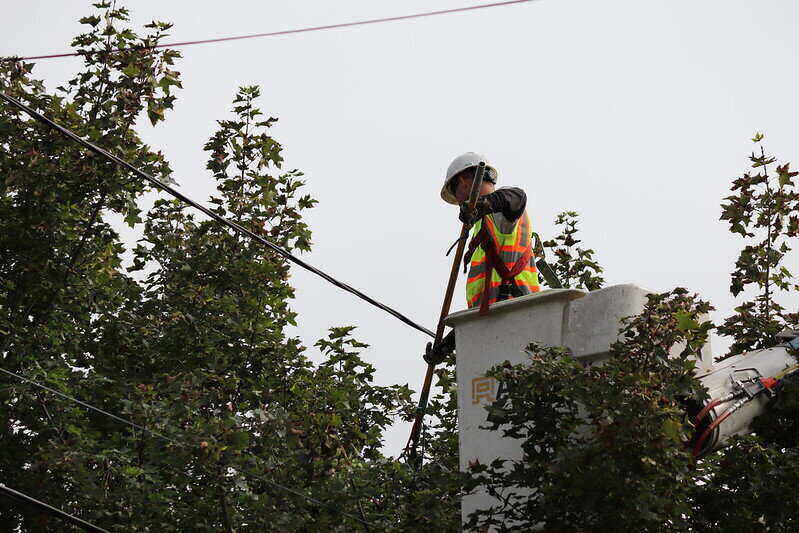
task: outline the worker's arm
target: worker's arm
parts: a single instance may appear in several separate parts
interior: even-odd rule
[[[525,193],[522,189],[514,187],[503,187],[484,197],[491,205],[491,213],[501,212],[508,221],[515,221],[525,212],[527,198]]]
[[[502,213],[505,218],[510,222],[514,222],[524,213],[526,206],[526,194],[522,189],[514,187],[504,187],[480,198],[475,208],[475,212],[471,219],[467,216],[467,209],[466,204],[461,204],[460,220],[464,222],[472,222],[481,218],[490,213]]]

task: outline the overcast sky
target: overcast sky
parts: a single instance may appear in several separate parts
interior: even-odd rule
[[[633,282],[658,292],[682,285],[701,294],[718,308],[715,319],[724,319],[736,304],[728,294],[729,274],[741,244],[717,218],[732,178],[747,168],[752,133],[764,130],[768,149],[783,159],[799,159],[796,98],[799,3],[783,0],[542,0],[530,3],[417,20],[321,32],[182,48],[181,70],[184,88],[165,124],[139,128],[146,141],[167,155],[183,192],[204,201],[213,188],[202,146],[215,129],[215,120],[227,117],[237,86],[257,84],[264,89],[260,107],[281,120],[272,132],[284,146],[287,166],[307,172],[308,189],[321,203],[306,217],[314,232],[314,250],[303,258],[434,329],[451,263],[443,254],[458,232],[457,209],[442,203],[437,195],[447,166],[453,157],[465,151],[485,152],[499,170],[500,183],[525,188],[534,226],[546,238],[553,235],[553,219],[562,209],[581,212],[583,244],[596,249],[610,284]],[[136,0],[127,3],[137,27],[155,18],[175,23],[170,42],[283,30],[472,5],[480,0],[407,0],[396,2],[358,0],[269,2],[230,0],[225,2]],[[407,383],[418,390],[425,366],[419,357],[428,338],[380,311],[301,270],[294,270],[300,326],[295,331],[310,347],[331,326],[357,324],[357,337],[371,345],[365,357],[377,367],[379,383]],[[4,4],[0,21],[0,55],[36,55],[66,51],[71,38],[82,30],[76,20],[90,12],[90,2],[31,0]],[[34,72],[53,89],[80,68],[79,58],[40,60]],[[388,451],[398,452],[408,435],[404,426],[391,433]],[[454,309],[465,306],[461,280]],[[726,343],[714,338],[717,354]],[[795,311],[797,298],[783,302]]]

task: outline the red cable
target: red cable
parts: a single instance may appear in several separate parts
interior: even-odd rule
[[[710,424],[697,441],[694,447],[693,452],[694,457],[698,457],[702,450],[702,446],[713,431],[725,420],[740,408],[748,401],[752,400],[751,396],[748,400],[742,400],[732,406]],[[713,400],[702,409],[695,419],[696,425],[716,406],[727,401],[722,398],[718,398]],[[780,380],[774,377],[769,377],[765,378],[760,378],[760,383],[769,390],[772,390],[779,385]]]
[[[694,457],[698,457],[701,451],[702,446],[707,439],[714,430],[725,420],[731,415],[735,412],[731,409],[723,414],[712,423],[705,431],[701,436],[697,442],[694,448],[693,453]]]
[[[190,41],[167,44],[161,44],[149,47],[131,48],[144,50],[163,48],[170,48],[183,46],[265,37],[269,37],[343,28],[428,17],[502,6],[531,2],[536,0],[507,0],[498,2],[464,7],[399,16],[381,18],[297,29],[247,35]],[[68,53],[12,58],[19,61],[68,57],[83,55],[86,53],[75,52]],[[114,49],[111,53],[122,51],[127,49]]]
[[[717,398],[708,403],[697,415],[695,418],[695,424],[698,425],[703,418],[714,408],[724,402],[719,398]]]

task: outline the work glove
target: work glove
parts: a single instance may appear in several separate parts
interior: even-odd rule
[[[469,205],[465,202],[460,204],[459,220],[465,224],[471,225],[484,217],[484,216],[493,212],[491,203],[485,196],[478,199],[473,213],[469,213]]]
[[[438,345],[434,347],[432,343],[427,343],[426,350],[422,358],[429,364],[435,365],[439,364],[452,354],[455,349],[455,341],[454,330],[451,330],[448,335],[446,335]]]
[[[443,347],[439,346],[435,348],[433,347],[433,343],[428,342],[426,348],[425,352],[423,356],[424,361],[434,366],[439,364],[445,360],[447,356],[451,354],[451,350],[442,349]]]

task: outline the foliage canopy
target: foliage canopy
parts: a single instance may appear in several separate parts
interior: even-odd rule
[[[360,357],[365,345],[352,338],[352,327],[333,327],[316,345],[323,363],[311,364],[304,346],[284,330],[298,319],[290,307],[289,267],[282,258],[192,213],[175,201],[161,199],[145,214],[140,209],[146,185],[8,107],[0,108],[0,250],[0,323],[2,367],[130,420],[147,431],[137,430],[22,382],[1,381],[0,475],[6,484],[112,531],[299,531],[316,530],[454,528],[458,518],[455,483],[443,490],[442,473],[457,471],[456,437],[434,427],[425,429],[428,465],[417,473],[381,452],[385,429],[397,418],[411,416],[410,389],[405,385],[375,386],[374,367]],[[181,86],[177,51],[150,48],[166,36],[171,25],[153,21],[141,37],[128,24],[128,10],[103,1],[82,22],[88,29],[72,43],[83,54],[83,70],[52,94],[32,74],[31,64],[3,60],[0,81],[4,91],[159,178],[169,180],[171,171],[163,155],[143,144],[136,132],[137,120],[147,117],[154,126],[164,120]],[[264,116],[257,106],[258,87],[243,87],[235,94],[232,111],[206,143],[207,169],[218,185],[212,209],[289,250],[308,251],[312,236],[301,216],[317,202],[303,190],[302,172],[283,169],[282,146],[268,133],[276,119]],[[14,531],[61,531],[62,524],[34,510],[0,499],[0,523]],[[142,238],[129,250],[106,217],[113,214],[141,230]],[[439,422],[448,429],[454,421],[452,409]],[[444,405],[443,395],[431,401],[431,414]]]
[[[543,523],[549,531],[796,531],[799,466],[796,384],[789,384],[752,435],[697,463],[684,446],[689,430],[683,415],[687,397],[703,398],[691,361],[713,327],[701,318],[712,308],[682,288],[651,297],[642,315],[628,319],[607,365],[583,368],[562,348],[530,344],[528,365],[501,365],[492,371],[508,393],[487,412],[490,427],[522,442],[524,460],[478,465],[466,476],[459,473],[456,382],[453,356],[437,370],[437,392],[430,400],[421,440],[425,463],[417,472],[381,452],[385,430],[396,420],[413,417],[412,391],[405,385],[378,386],[350,326],[331,327],[328,337],[315,343],[323,362],[311,364],[305,347],[285,330],[299,319],[290,306],[289,265],[280,257],[163,198],[145,213],[140,208],[146,185],[6,106],[0,112],[0,366],[119,415],[148,430],[137,430],[22,382],[0,379],[0,478],[7,484],[112,531],[396,531],[459,530],[461,494],[481,487],[503,497],[504,504],[472,515],[469,526],[527,530]],[[142,118],[155,125],[165,120],[181,86],[177,51],[151,48],[167,36],[171,24],[154,21],[140,35],[130,27],[128,9],[102,1],[81,21],[87,29],[72,42],[84,59],[81,71],[52,93],[32,75],[32,64],[0,62],[1,89],[160,179],[169,180],[172,171],[164,155],[144,144],[135,129]],[[780,330],[798,321],[774,296],[798,289],[783,261],[799,228],[794,172],[761,149],[750,157],[756,173],[737,178],[721,210],[732,231],[746,240],[731,279],[731,293],[749,297],[718,329],[733,339],[731,354],[773,345]],[[317,202],[305,191],[302,171],[283,169],[282,145],[269,134],[275,120],[258,109],[259,87],[238,90],[231,111],[205,145],[208,171],[217,184],[212,209],[287,249],[301,252],[311,249],[311,233],[302,215]],[[544,244],[558,257],[554,269],[566,286],[594,290],[605,284],[593,250],[579,247],[577,213],[566,211],[555,220],[562,233]],[[62,531],[62,524],[37,511],[0,498],[0,523],[10,531]],[[129,250],[107,218],[113,214],[141,231],[142,239]],[[684,346],[678,358],[666,357],[673,345]]]

